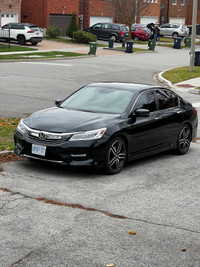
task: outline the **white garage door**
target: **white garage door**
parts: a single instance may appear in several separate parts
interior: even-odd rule
[[[91,26],[97,23],[104,22],[113,22],[113,17],[109,17],[97,16],[91,16],[90,19],[90,26]]]
[[[171,23],[185,24],[185,18],[175,18],[171,17],[169,21]]]
[[[1,16],[1,26],[2,26],[8,23],[14,22],[18,22],[18,14],[16,13],[11,13],[7,12],[9,13],[2,13]]]
[[[147,17],[143,16],[145,17],[141,17],[140,22],[142,24],[154,23],[158,23],[158,17],[149,16]]]

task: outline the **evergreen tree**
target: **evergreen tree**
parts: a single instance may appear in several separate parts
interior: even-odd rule
[[[66,35],[71,38],[73,38],[73,32],[77,31],[78,29],[79,31],[79,27],[76,19],[76,14],[74,13],[73,12],[70,24],[66,32]]]

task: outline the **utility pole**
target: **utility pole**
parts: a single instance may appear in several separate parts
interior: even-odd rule
[[[197,0],[193,0],[193,10],[192,27],[192,34],[191,43],[190,60],[190,66],[189,71],[192,72],[193,72],[194,68],[195,50],[195,46],[196,32],[196,28],[197,12]]]

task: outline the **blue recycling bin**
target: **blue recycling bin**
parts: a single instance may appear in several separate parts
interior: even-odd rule
[[[129,53],[133,53],[133,41],[127,41],[126,51],[124,52]]]
[[[180,49],[181,45],[182,38],[180,37],[175,37],[174,40],[174,44],[173,48],[178,49]]]

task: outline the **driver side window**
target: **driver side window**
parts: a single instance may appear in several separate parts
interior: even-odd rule
[[[138,98],[134,106],[134,110],[141,109],[147,109],[151,112],[157,111],[156,110],[156,104],[154,95],[153,91],[148,91],[143,93],[138,97]]]

